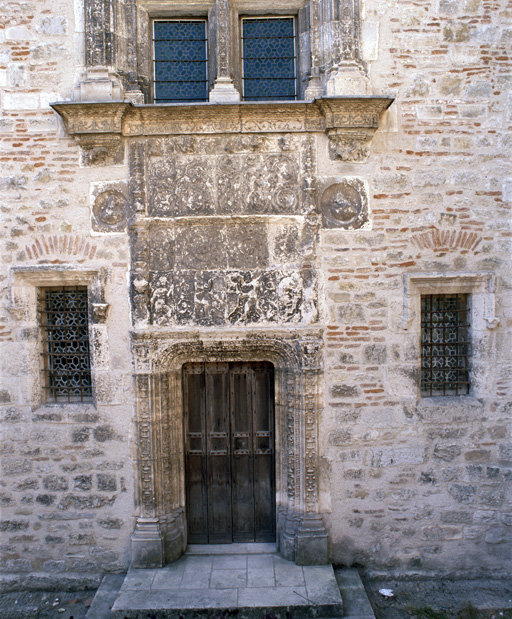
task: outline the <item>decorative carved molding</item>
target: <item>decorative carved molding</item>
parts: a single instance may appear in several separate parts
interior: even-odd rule
[[[362,162],[366,161],[369,155],[370,144],[374,131],[370,130],[360,131],[333,129],[329,129],[327,133],[329,140],[329,154],[331,159],[352,162]]]
[[[124,161],[124,145],[122,140],[118,135],[112,134],[103,134],[97,135],[83,134],[76,137],[81,149],[81,163],[85,166],[92,166],[101,167],[115,165],[121,165]]]
[[[404,293],[402,317],[400,323],[400,329],[409,330],[419,314],[418,308],[413,309],[421,294],[438,294],[471,293],[474,298],[478,297],[480,307],[477,312],[475,308],[476,304],[474,299],[473,309],[479,319],[483,319],[487,329],[493,329],[497,327],[500,321],[495,312],[495,276],[491,273],[448,273],[414,274],[404,274]],[[473,330],[477,329],[478,325],[472,324]]]
[[[133,107],[132,103],[119,101],[111,101],[107,102],[59,102],[50,104],[53,109],[62,117],[67,131],[71,135],[94,134],[121,134],[123,118],[129,108]]]
[[[378,127],[381,113],[389,107],[394,99],[386,96],[322,97],[313,101],[301,102],[242,103],[216,105],[208,104],[168,105],[134,105],[129,102],[107,102],[103,103],[69,102],[55,103],[51,105],[61,116],[70,135],[90,135],[117,134],[129,137],[156,135],[259,133],[298,133],[325,131],[334,143],[343,143],[341,159],[359,160],[366,150],[350,145],[363,142],[366,146]],[[335,154],[341,149],[334,147]]]

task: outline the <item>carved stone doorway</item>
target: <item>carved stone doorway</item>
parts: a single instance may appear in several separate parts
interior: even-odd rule
[[[274,403],[274,368],[269,362],[231,362],[227,363],[188,363],[183,366],[183,393],[185,440],[186,517],[189,543],[198,543],[275,542]]]
[[[225,333],[222,340],[190,333],[172,334],[134,334],[133,347],[137,396],[138,460],[138,515],[132,542],[132,567],[156,567],[176,560],[184,552],[189,541],[186,513],[187,508],[185,435],[187,427],[184,412],[183,368],[187,363],[222,364],[265,362],[273,366],[275,414],[274,427],[275,463],[275,535],[277,547],[282,556],[303,565],[328,563],[328,544],[327,535],[319,509],[318,492],[318,455],[317,422],[319,415],[319,381],[322,338],[321,330],[297,329],[256,331]]]

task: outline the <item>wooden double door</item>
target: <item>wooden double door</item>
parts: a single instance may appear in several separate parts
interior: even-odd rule
[[[186,493],[188,539],[192,543],[274,542],[275,538],[274,378],[273,364],[265,362],[232,362],[228,363],[189,363],[183,366],[183,377],[185,424]]]

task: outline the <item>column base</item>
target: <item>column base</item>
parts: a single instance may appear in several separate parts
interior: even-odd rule
[[[340,96],[344,95],[351,96],[364,95],[368,94],[369,84],[368,79],[361,67],[355,63],[348,62],[339,65],[333,69],[329,76],[326,87],[327,96]]]
[[[124,98],[124,94],[120,79],[115,72],[111,71],[108,67],[98,66],[94,67],[90,67],[83,73],[79,82],[74,88],[73,97],[75,101],[122,101]]]
[[[131,537],[132,555],[131,566],[135,568],[156,568],[164,566],[164,542],[158,519],[154,518],[138,518],[134,532]]]
[[[303,516],[298,529],[296,541],[296,553],[295,562],[299,565],[322,565],[329,563],[328,542],[328,535],[323,523],[322,517],[318,514],[307,514]]]
[[[209,101],[212,103],[236,103],[240,102],[240,94],[234,85],[232,80],[227,77],[218,77],[215,82],[213,88],[209,94]]]

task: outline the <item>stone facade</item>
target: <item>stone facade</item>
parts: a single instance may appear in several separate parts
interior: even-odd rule
[[[375,0],[284,0],[280,2],[233,0],[74,0],[11,0],[1,5],[0,55],[3,224],[0,325],[1,357],[0,409],[2,479],[0,493],[3,567],[10,573],[94,573],[161,564],[176,559],[187,546],[181,367],[191,361],[271,361],[275,367],[277,541],[281,554],[302,564],[323,562],[451,573],[510,570],[511,516],[512,303],[510,294],[512,177],[510,173],[510,11],[503,0],[382,3]],[[38,311],[39,288],[72,285],[88,286],[93,402],[53,404],[44,401],[40,374],[41,333]],[[420,295],[461,292],[471,296],[471,392],[468,396],[420,397]],[[239,16],[255,11],[260,14],[297,15],[300,102],[240,103]],[[151,17],[208,16],[210,104],[151,105]]]

